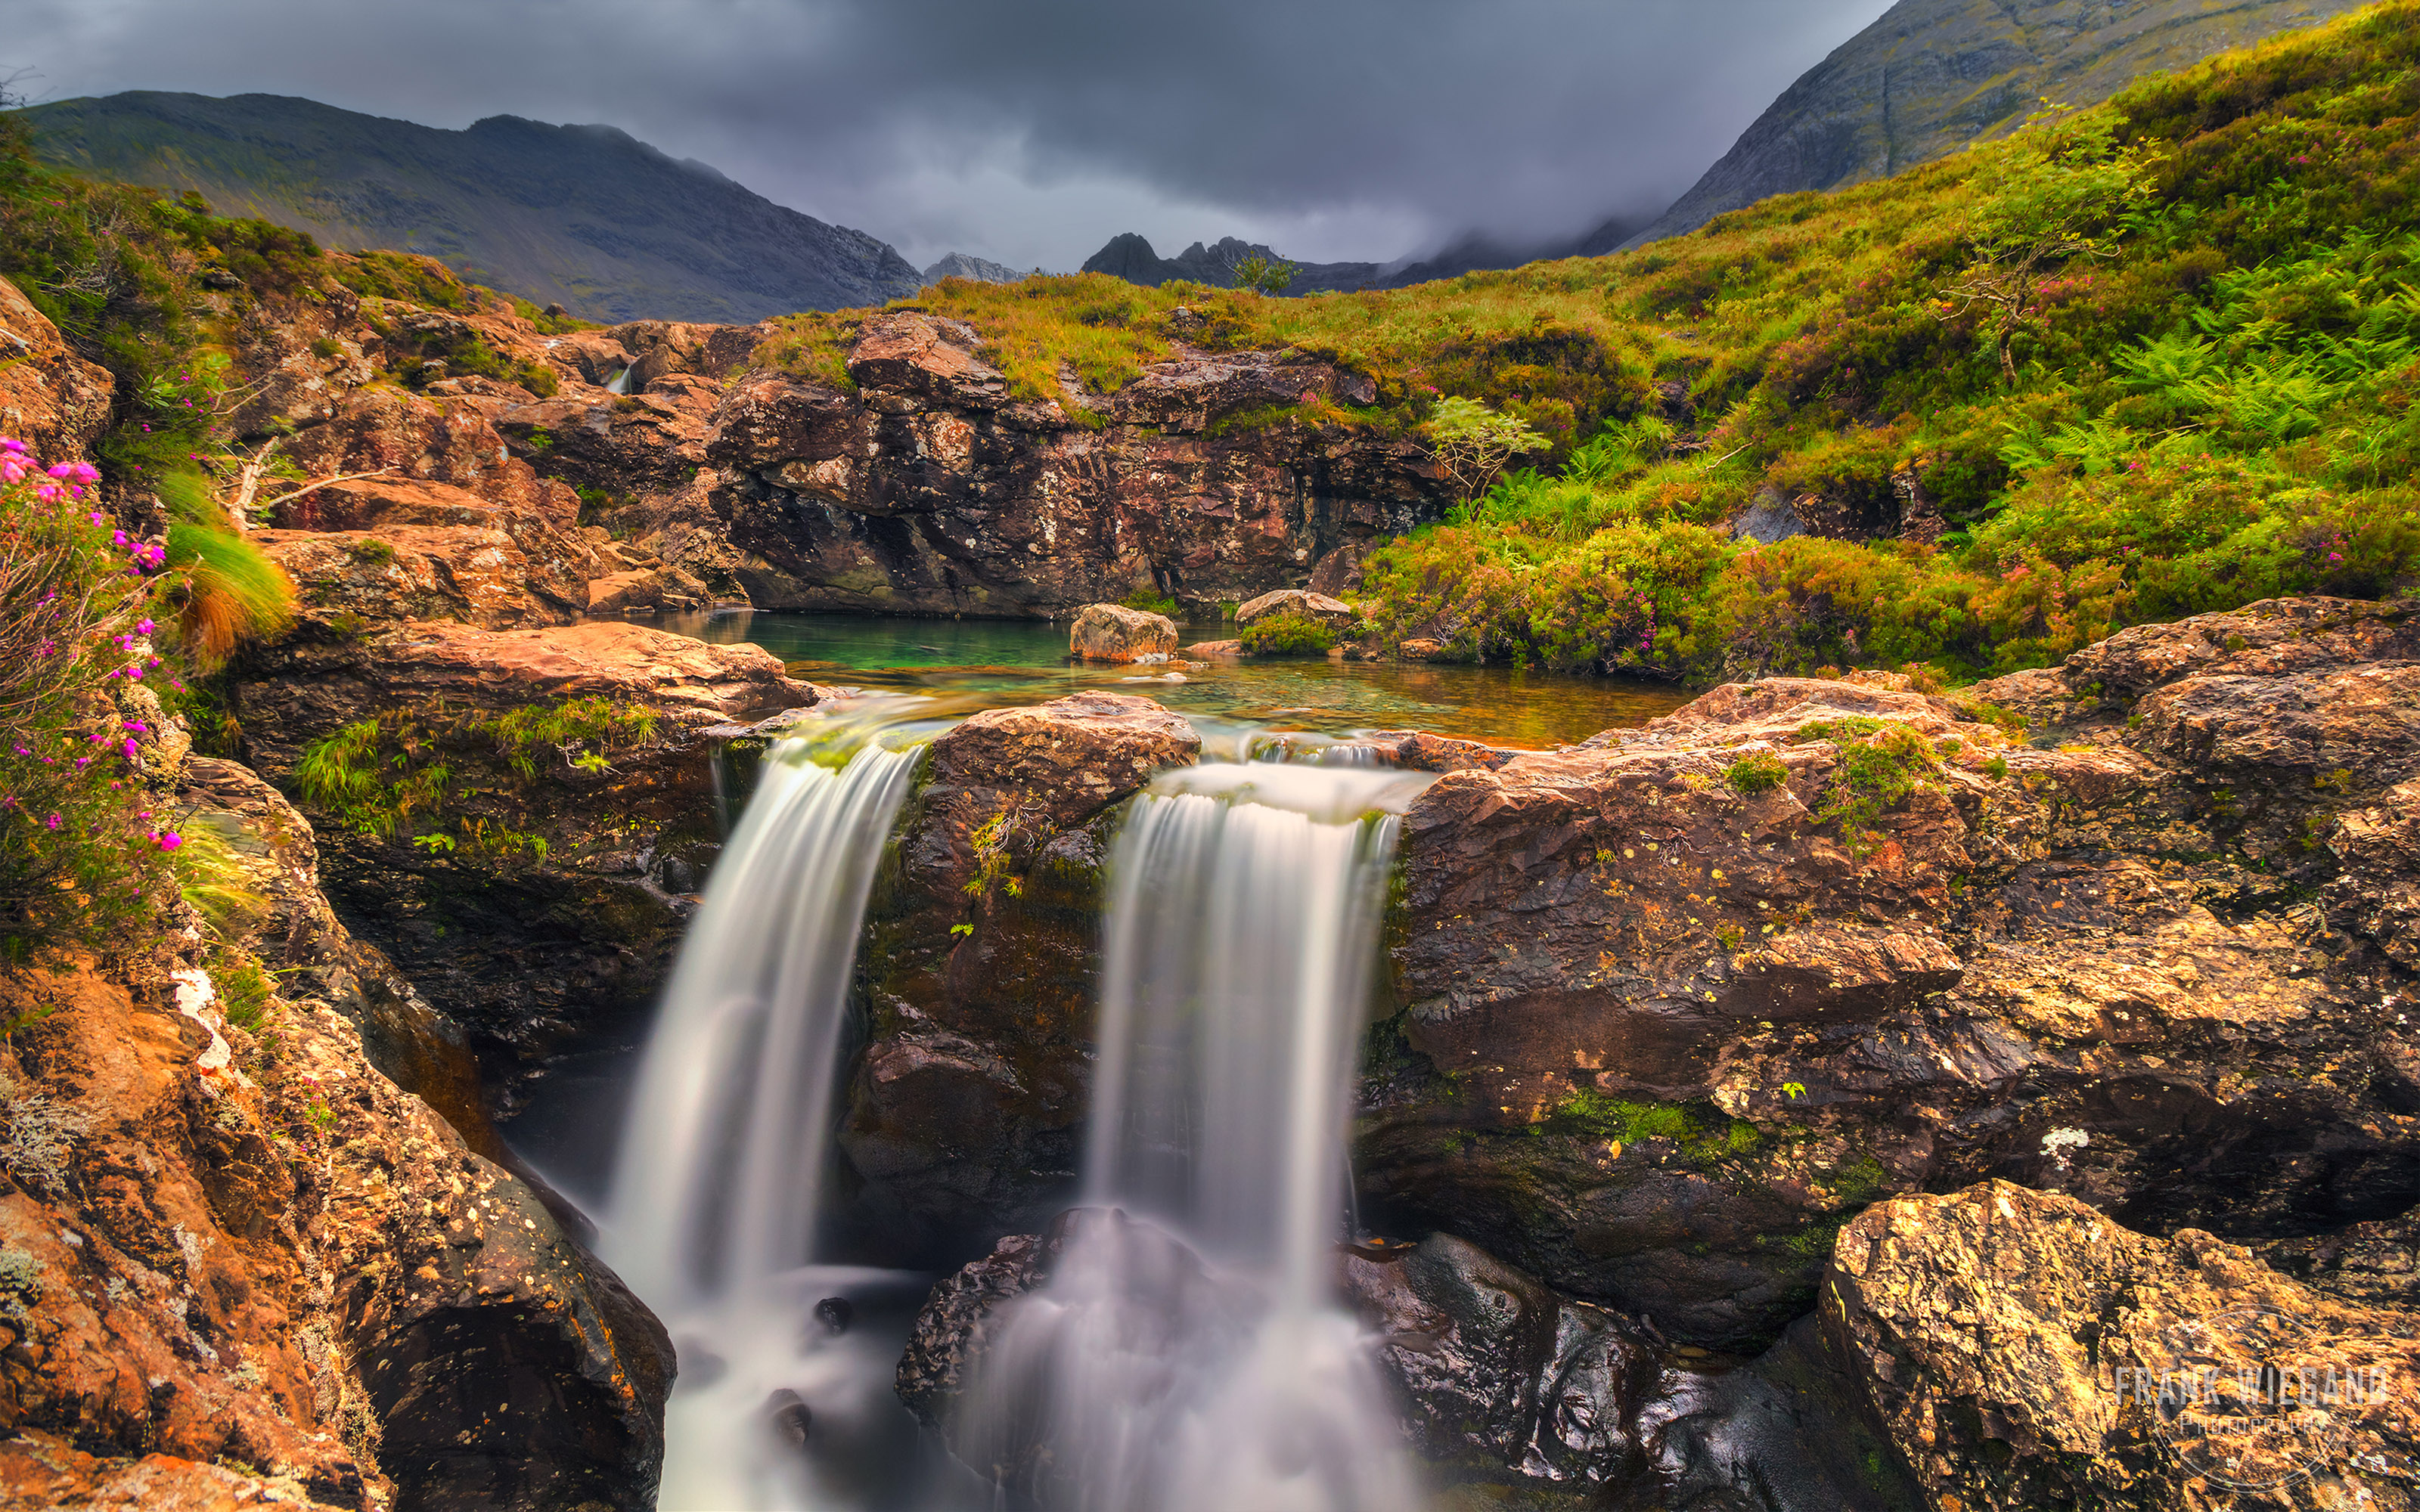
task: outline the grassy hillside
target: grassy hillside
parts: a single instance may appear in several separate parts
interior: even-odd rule
[[[218,210],[303,230],[329,246],[402,251],[435,256],[464,276],[598,320],[661,318],[743,323],[796,310],[860,304],[914,292],[922,276],[879,239],[776,206],[699,163],[677,162],[612,128],[556,126],[497,116],[458,132],[348,112],[303,100],[254,94],[221,100],[184,94],[133,92],[39,106],[23,113],[46,161],[89,177],[201,195]]]
[[[1787,195],[1717,218],[1701,232],[1614,257],[1546,263],[1396,291],[1282,301],[1173,284],[1148,290],[1096,276],[933,288],[924,306],[975,322],[1021,393],[1050,396],[1063,361],[1096,389],[1113,386],[1169,350],[1168,310],[1185,303],[1209,319],[1191,340],[1212,346],[1293,345],[1362,366],[1382,379],[1379,406],[1299,419],[1411,429],[1443,394],[1479,399],[1531,424],[1549,444],[1449,523],[1391,546],[1372,562],[1366,596],[1384,633],[1435,637],[1454,655],[1703,679],[1753,671],[1921,662],[1960,678],[2042,664],[2115,628],[2297,592],[2381,595],[2412,582],[2420,559],[2420,2],[2394,0],[2339,22],[2139,85],[2104,106],[2039,121],[2007,141],[1840,193]],[[1941,540],[1793,538],[1761,548],[1720,528],[1758,501],[1792,501],[1886,537],[1908,514],[1939,513]],[[790,321],[766,355],[830,378],[856,316]]]

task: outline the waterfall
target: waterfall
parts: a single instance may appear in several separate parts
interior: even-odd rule
[[[1135,802],[1111,855],[1098,1070],[1084,1168],[1087,1209],[1065,1226],[1049,1285],[1011,1306],[969,1393],[958,1450],[1047,1506],[1092,1512],[1223,1512],[1234,1508],[1396,1512],[1419,1503],[1404,1454],[1354,1322],[1328,1303],[1330,1256],[1343,1226],[1346,1099],[1369,994],[1398,814],[1432,778],[1363,766],[1258,764],[1203,765],[1162,776]]]
[[[625,395],[629,391],[628,387],[633,370],[630,366],[616,370],[605,385],[605,390],[608,393],[615,395]]]
[[[616,1176],[607,1237],[607,1257],[673,1331],[682,1373],[668,1412],[663,1508],[792,1507],[824,1501],[806,1456],[784,1452],[767,1427],[767,1404],[776,1391],[799,1392],[821,1425],[905,1418],[886,1390],[877,1340],[814,1326],[818,1297],[883,1285],[880,1274],[806,1270],[829,1145],[849,983],[864,908],[888,833],[923,750],[844,717],[773,747],[682,949],[643,1063]]]

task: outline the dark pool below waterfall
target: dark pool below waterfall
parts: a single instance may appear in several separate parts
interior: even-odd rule
[[[1041,702],[1088,687],[1142,694],[1195,719],[1342,735],[1357,730],[1411,729],[1522,748],[1552,748],[1614,727],[1637,725],[1680,706],[1690,696],[1669,685],[1497,667],[1292,660],[1210,663],[1182,669],[1183,682],[1165,681],[1161,669],[1070,665],[1064,622],[861,618],[740,610],[654,618],[640,622],[716,643],[752,642],[790,663],[806,680],[935,695],[956,712]],[[1179,643],[1233,636],[1233,627],[1187,626]]]

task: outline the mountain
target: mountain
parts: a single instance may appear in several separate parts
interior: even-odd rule
[[[1082,265],[1081,271],[1105,273],[1140,285],[1155,287],[1172,281],[1190,281],[1217,287],[1232,286],[1233,268],[1248,256],[1257,255],[1274,261],[1284,261],[1268,247],[1230,237],[1207,246],[1198,240],[1173,258],[1161,258],[1147,239],[1131,231],[1115,237]],[[1328,263],[1299,263],[1285,294],[1294,295],[1379,286],[1388,265],[1362,262]]]
[[[989,260],[954,252],[925,269],[922,276],[923,284],[928,285],[952,277],[963,278],[984,283],[1010,284],[1019,282],[1030,274]]]
[[[41,105],[25,112],[46,160],[94,177],[200,193],[219,213],[256,217],[298,228],[339,248],[377,247],[427,254],[481,283],[603,322],[649,317],[741,324],[795,311],[876,304],[917,293],[924,279],[884,241],[775,205],[699,162],[676,160],[609,126],[554,126],[501,115],[456,131],[348,112],[306,100],[260,94],[218,99],[180,93],[132,92]]]
[[[2359,8],[2366,0],[1899,0],[1898,4],[1792,84],[1688,192],[1652,225],[1620,245],[1633,246],[1693,230],[1715,215],[1781,193],[1832,188],[1876,178],[1947,154],[2022,121],[2044,98],[2077,106],[2100,103],[2140,76],[2182,66],[2293,27]]]

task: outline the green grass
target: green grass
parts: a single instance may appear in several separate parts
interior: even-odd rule
[[[1372,374],[1379,401],[1364,411],[1297,406],[1294,421],[1416,429],[1444,397],[1473,399],[1531,426],[1548,442],[1450,520],[1382,549],[1365,566],[1365,611],[1384,637],[1436,639],[1450,656],[1693,679],[1911,664],[1950,683],[2048,663],[2118,628],[2295,593],[2385,595],[2420,573],[2420,2],[2393,3],[2134,86],[2106,106],[2041,120],[2006,140],[1840,193],[1784,195],[1717,218],[1700,232],[1613,257],[1543,263],[1395,290],[1288,300],[1187,285],[1137,289],[1094,274],[999,286],[949,283],[901,305],[971,322],[1020,397],[1058,398],[1063,372],[1107,392],[1174,351],[1169,311],[1183,303],[1204,319],[1185,340],[1211,349],[1279,347]],[[1759,548],[1722,529],[1755,500],[1817,498],[1826,513],[1888,529],[1914,490],[1947,526],[1940,544],[1800,537]],[[833,381],[864,312],[793,316],[759,354]],[[1253,412],[1232,424],[1273,424],[1289,414]]]
[[[1299,613],[1281,612],[1264,615],[1241,630],[1241,649],[1244,655],[1280,657],[1323,656],[1338,643],[1335,631],[1323,622]]]

